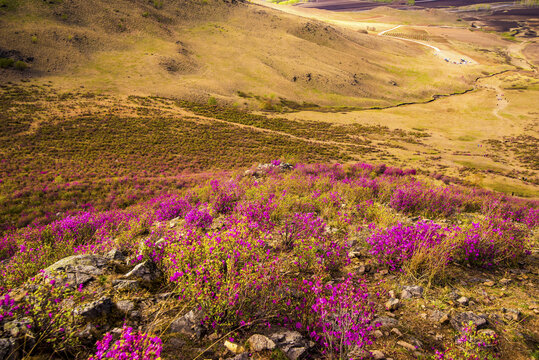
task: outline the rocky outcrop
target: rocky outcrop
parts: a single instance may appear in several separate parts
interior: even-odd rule
[[[98,276],[103,275],[109,264],[109,259],[95,255],[86,254],[84,255],[75,255],[62,259],[45,269],[45,273],[49,276],[53,277],[61,284],[68,284],[72,286],[77,286],[81,284],[85,285],[96,278]]]

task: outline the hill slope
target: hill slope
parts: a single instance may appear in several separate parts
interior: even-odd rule
[[[68,88],[78,84],[94,89],[118,92],[125,94],[158,95],[205,100],[210,96],[240,105],[261,106],[281,97],[294,102],[326,106],[361,106],[382,105],[427,98],[436,93],[445,93],[462,90],[480,73],[479,68],[452,69],[439,73],[439,60],[427,49],[417,44],[397,42],[350,29],[335,27],[315,20],[302,18],[266,8],[241,2],[207,1],[116,1],[112,3],[98,0],[37,2],[28,0],[8,0],[11,5],[0,9],[0,51],[3,55],[26,61],[31,65],[31,74]],[[3,79],[17,79],[17,72],[3,70]]]

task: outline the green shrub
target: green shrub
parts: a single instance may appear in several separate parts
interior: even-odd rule
[[[13,66],[14,62],[14,60],[10,58],[0,58],[0,68],[5,68],[3,69]]]
[[[14,68],[17,70],[21,71],[25,70],[28,66],[25,62],[21,61],[18,61],[14,63]]]

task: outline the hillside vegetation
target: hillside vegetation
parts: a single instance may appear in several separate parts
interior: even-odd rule
[[[98,212],[91,210],[69,216],[45,226],[25,229],[2,237],[0,253],[3,258],[1,319],[5,329],[3,335],[12,335],[8,349],[15,354],[42,354],[86,358],[98,339],[96,359],[136,356],[142,359],[171,358],[224,357],[234,354],[255,353],[257,358],[367,358],[376,348],[397,359],[431,355],[462,359],[468,354],[482,360],[493,357],[524,359],[537,343],[536,288],[537,275],[536,230],[539,220],[536,202],[526,202],[417,175],[415,171],[364,164],[343,167],[339,165],[291,165],[277,161],[228,176],[213,176],[207,181],[119,211]],[[452,347],[453,335],[462,333],[462,346]],[[489,345],[484,348],[475,344],[478,339]],[[426,315],[422,321],[416,317],[418,311]]]
[[[0,360],[40,359],[137,360],[297,360],[320,359],[452,360],[537,359],[539,342],[539,201],[537,95],[539,84],[534,40],[472,27],[457,11],[376,9],[370,11],[338,14],[299,6],[284,6],[258,0],[0,0]]]

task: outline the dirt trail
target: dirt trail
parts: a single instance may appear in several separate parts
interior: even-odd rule
[[[508,105],[509,104],[507,99],[504,94],[503,90],[498,86],[497,85],[485,84],[480,85],[478,82],[477,86],[478,88],[482,88],[493,91],[496,93],[496,105],[492,112],[494,116],[500,119],[501,120],[505,120],[505,118],[499,114],[500,112],[501,111],[505,109]]]

